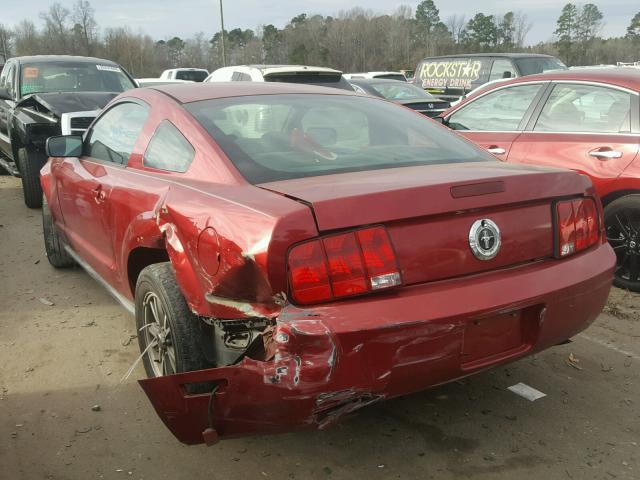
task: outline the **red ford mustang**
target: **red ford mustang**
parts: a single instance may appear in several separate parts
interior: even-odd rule
[[[611,285],[615,257],[603,234],[601,205],[588,178],[573,172],[504,164],[453,133],[418,114],[388,102],[333,89],[289,84],[237,84],[174,85],[126,92],[114,99],[83,137],[53,137],[48,140],[49,163],[42,169],[44,238],[49,261],[57,268],[79,263],[108,288],[135,315],[148,379],[139,381],[162,420],[183,443],[215,442],[218,438],[325,426],[366,405],[444,383],[561,343],[589,325],[603,308]]]
[[[608,238],[617,255],[615,282],[617,286],[640,292],[640,70],[632,68],[605,69],[601,68],[557,71],[496,84],[481,90],[466,101],[442,114],[444,123],[485,148],[502,160],[546,166],[567,167],[588,175],[592,180],[604,206],[604,219]]]

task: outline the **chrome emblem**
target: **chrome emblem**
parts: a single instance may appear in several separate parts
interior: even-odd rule
[[[500,231],[497,225],[492,221],[488,219],[482,219],[474,222],[469,232],[469,244],[474,256],[480,260],[489,260],[495,257],[499,251],[501,246],[501,240]]]
[[[428,106],[429,109],[433,109],[434,108],[434,104],[433,103],[429,103]]]

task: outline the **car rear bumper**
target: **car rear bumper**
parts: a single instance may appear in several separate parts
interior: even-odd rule
[[[269,362],[246,358],[236,365],[139,381],[162,420],[180,441],[191,444],[204,442],[203,432],[210,424],[221,438],[279,432],[300,428],[321,428],[362,407],[382,400],[426,389],[507,362],[560,343],[584,329],[596,318],[605,304],[612,281],[615,257],[609,245],[605,244],[569,259],[546,261],[463,278],[407,287],[382,295],[305,309],[287,305],[281,312],[275,334],[275,356]],[[209,411],[209,395],[186,395],[183,384],[215,381],[219,386]]]

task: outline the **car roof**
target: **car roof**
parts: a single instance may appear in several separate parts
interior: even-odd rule
[[[470,54],[458,54],[428,57],[423,60],[428,60],[448,58],[456,58],[479,57],[495,57],[518,58],[530,58],[535,57],[552,58],[556,58],[552,56],[544,54],[522,53],[474,53]]]
[[[13,59],[20,63],[39,62],[66,62],[71,61],[79,63],[96,63],[118,65],[117,63],[110,60],[102,59],[102,58],[78,56],[64,55],[35,55],[31,56],[14,57]]]
[[[355,96],[355,92],[351,91],[305,84],[270,82],[209,82],[207,83],[199,83],[172,85],[165,85],[148,87],[170,96],[180,103],[188,103],[212,99],[259,95],[302,94],[349,95]]]
[[[617,67],[615,68],[590,68],[570,70],[557,70],[516,78],[505,83],[507,84],[537,81],[563,80],[568,81],[588,81],[606,83],[640,92],[640,69],[632,67]]]
[[[178,71],[203,71],[208,72],[208,70],[203,68],[195,67],[176,67],[178,68],[174,68],[165,70],[165,72]]]
[[[353,78],[348,80],[350,83],[367,85],[388,84],[395,84],[393,85],[400,84],[413,85],[413,84],[399,80],[383,78]]]
[[[254,64],[244,66],[255,68],[261,71],[262,74],[282,73],[291,72],[301,72],[308,71],[334,73],[342,73],[341,71],[325,67],[320,67],[304,65],[284,65]]]

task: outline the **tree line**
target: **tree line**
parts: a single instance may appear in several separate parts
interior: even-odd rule
[[[624,37],[602,38],[603,14],[595,4],[577,5],[569,2],[561,9],[553,39],[533,45],[526,45],[526,38],[533,26],[525,13],[509,11],[501,15],[476,14],[469,18],[461,14],[442,19],[434,0],[423,0],[414,9],[403,5],[391,14],[377,14],[370,10],[359,8],[341,11],[334,16],[310,15],[303,13],[294,17],[281,29],[269,23],[253,30],[236,28],[224,32],[225,60],[227,65],[256,63],[303,64],[333,67],[347,72],[360,71],[410,69],[422,58],[430,56],[477,52],[532,52],[556,55],[569,65],[588,65],[638,61],[640,57],[640,11],[632,18]],[[135,32],[127,27],[100,28],[89,0],[78,0],[70,9],[57,2],[40,14],[38,23],[28,18],[11,27],[0,24],[0,57],[46,54],[66,54],[96,56],[117,61],[136,77],[157,76],[164,69],[182,66],[205,67],[211,71],[222,66],[222,33],[218,32],[209,38],[203,32],[186,39],[178,37],[157,40],[142,32]]]

